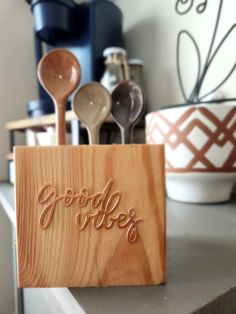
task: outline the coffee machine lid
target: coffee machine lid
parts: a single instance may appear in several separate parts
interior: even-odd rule
[[[143,66],[144,65],[144,61],[141,59],[136,58],[134,59],[129,59],[128,62],[129,65],[136,65]]]
[[[27,0],[27,2],[29,2],[31,6],[32,9],[35,5],[36,5],[40,3],[50,3],[55,2],[53,3],[58,3],[65,6],[70,8],[74,8],[76,5],[74,1],[72,0],[52,0],[54,1],[46,0],[30,0],[32,1]]]
[[[103,56],[106,58],[108,55],[116,53],[120,53],[124,55],[125,57],[126,55],[126,50],[124,48],[118,47],[110,47],[106,48],[103,52]]]

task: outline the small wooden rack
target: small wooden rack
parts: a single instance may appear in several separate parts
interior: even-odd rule
[[[8,164],[8,168],[9,170],[8,175],[8,179],[12,184],[11,173],[11,163],[14,159],[13,148],[16,144],[16,132],[24,133],[28,129],[38,132],[45,131],[46,127],[55,125],[55,114],[51,114],[38,117],[31,118],[27,118],[9,122],[6,124],[6,128],[9,132],[10,142],[10,148],[9,152],[6,157]],[[83,139],[83,143],[87,143],[87,133],[84,127],[80,122],[74,113],[75,112],[71,110],[66,112],[66,116],[65,116],[67,132],[71,133],[71,145],[77,145],[81,143],[81,139]],[[119,131],[118,126],[115,124],[111,115],[109,115],[102,127],[101,130],[109,139],[111,132],[114,134]],[[144,129],[144,119],[143,119],[135,126],[140,129]]]
[[[10,154],[6,155],[8,160],[12,160],[13,154],[12,156],[13,148],[15,145],[15,132],[25,132],[28,128],[37,131],[44,131],[46,127],[55,125],[55,114],[49,114],[51,115],[46,115],[38,117],[32,118],[28,118],[9,122],[6,124],[6,128],[9,132],[10,138]],[[80,142],[80,134],[86,134],[84,126],[80,123],[78,119],[72,110],[66,112],[66,116],[65,116],[67,131],[71,132],[72,140],[72,145],[78,145]],[[110,114],[102,127],[102,131],[111,132],[118,131],[118,128]],[[138,128],[144,128],[144,119],[142,119],[137,125]]]
[[[49,114],[51,115],[46,115],[38,117],[32,118],[28,118],[10,122],[9,121],[6,125],[6,129],[10,131],[24,131],[27,129],[37,129],[43,128],[46,126],[55,125],[55,114]],[[74,120],[78,121],[78,119],[72,110],[66,112],[66,116],[65,118],[68,125],[72,120]],[[105,122],[110,124],[114,123],[112,118],[110,115]]]

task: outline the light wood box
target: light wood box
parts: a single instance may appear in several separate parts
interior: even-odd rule
[[[16,188],[15,192],[16,200],[18,267],[18,282],[20,287],[72,287],[138,285],[150,285],[164,283],[166,270],[166,225],[165,200],[164,149],[162,145],[95,145],[91,146],[18,147],[15,148],[16,176]]]

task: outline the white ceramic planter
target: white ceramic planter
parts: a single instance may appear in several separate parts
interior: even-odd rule
[[[178,107],[165,109],[160,111],[149,113],[146,117],[146,139],[147,143],[165,143],[166,161],[167,194],[171,198],[180,201],[199,203],[211,203],[227,201],[230,197],[236,177],[236,107],[228,104],[203,104],[205,105]]]
[[[236,179],[236,173],[181,173],[183,174],[175,173],[167,173],[167,190],[169,198],[179,201],[182,201],[192,203],[217,203],[226,201],[230,199],[231,194],[234,183]]]

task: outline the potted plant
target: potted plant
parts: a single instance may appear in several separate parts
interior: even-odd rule
[[[235,60],[226,76],[221,78],[220,82],[205,94],[201,95],[202,87],[207,74],[213,67],[216,56],[235,31],[236,24],[234,23],[217,45],[216,36],[222,11],[223,0],[220,0],[215,25],[206,58],[203,63],[198,44],[193,35],[185,29],[180,31],[177,38],[177,73],[184,101],[182,105],[171,106],[155,112],[149,113],[146,117],[146,137],[147,143],[164,143],[166,150],[166,165],[167,193],[170,198],[181,201],[200,203],[210,203],[227,201],[230,197],[236,177],[236,99],[219,97],[216,93],[231,76],[235,70],[236,65]],[[180,64],[180,48],[184,38],[188,39],[196,53],[198,62],[198,69],[195,83],[190,94],[186,93],[184,86]],[[207,0],[194,7],[194,1],[177,0],[175,7],[177,13],[181,15],[186,14],[191,10],[196,10],[197,14],[203,14],[207,8]]]

